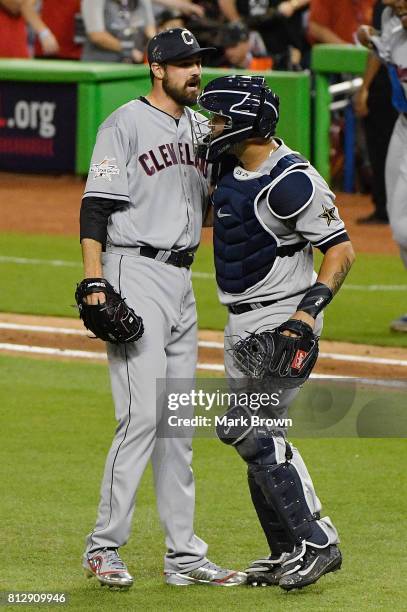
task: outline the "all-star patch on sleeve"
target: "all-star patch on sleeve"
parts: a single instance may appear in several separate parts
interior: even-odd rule
[[[102,125],[98,133],[93,153],[86,185],[84,195],[84,197],[99,197],[127,202],[130,200],[127,176],[127,165],[130,147],[128,138],[118,125]]]
[[[335,196],[329,189],[324,180],[316,172],[312,177],[315,188],[314,196],[309,206],[300,213],[296,219],[295,229],[299,233],[306,239],[310,241],[312,245],[324,253],[333,246],[350,240],[343,221],[340,217],[338,209],[335,203]]]

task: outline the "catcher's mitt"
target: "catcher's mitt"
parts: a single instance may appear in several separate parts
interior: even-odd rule
[[[236,343],[232,350],[235,366],[248,377],[270,380],[282,388],[295,388],[307,380],[314,366],[318,356],[318,339],[310,326],[302,321],[294,319],[290,319],[274,330],[254,333]],[[284,335],[283,331],[290,331],[297,334],[295,337]]]
[[[134,310],[127,305],[124,298],[117,292],[109,282],[102,278],[86,278],[77,285],[75,294],[75,298],[79,311],[79,315],[87,329],[91,331],[95,336],[103,340],[116,344],[134,342],[138,340],[143,334],[144,330],[142,318],[135,314]],[[86,296],[99,292],[104,293],[106,300],[105,304],[88,305],[85,300]]]

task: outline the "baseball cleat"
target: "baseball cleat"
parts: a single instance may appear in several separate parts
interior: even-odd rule
[[[118,554],[117,549],[113,548],[104,548],[93,552],[89,555],[85,553],[83,557],[83,566],[85,571],[85,575],[89,578],[96,577],[102,586],[121,588],[130,588],[134,582],[133,578],[128,571],[126,566]]]
[[[403,332],[407,332],[407,314],[406,314],[395,320],[391,322],[390,327],[391,331]]]
[[[219,586],[228,587],[240,585],[246,583],[246,575],[245,573],[222,568],[214,563],[208,561],[201,566],[186,573],[172,573],[166,574],[166,583],[170,585],[181,586],[189,586],[195,584],[204,584],[214,586]]]
[[[330,545],[322,549],[315,548],[311,546],[307,546],[305,553],[299,560],[295,562],[294,567],[288,568],[293,562],[289,560],[282,565],[282,569],[286,571],[279,581],[279,586],[288,591],[297,588],[299,589],[317,582],[323,575],[340,569],[342,562],[342,555],[337,545]]]
[[[280,555],[271,555],[267,558],[260,559],[253,561],[249,567],[245,571],[247,574],[246,584],[253,587],[278,585],[283,574],[282,565],[283,561],[288,557],[289,553],[283,553]]]

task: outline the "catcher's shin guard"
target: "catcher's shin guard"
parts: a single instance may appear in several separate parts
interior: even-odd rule
[[[233,445],[248,465],[249,486],[255,494],[253,501],[266,537],[270,543],[270,534],[276,534],[273,552],[275,548],[287,552],[287,545],[291,544],[290,549],[306,540],[318,547],[328,546],[328,537],[317,522],[320,516],[312,514],[306,501],[300,476],[294,464],[290,462],[292,455],[291,445],[285,440],[285,463],[277,463],[276,448],[277,433],[262,427],[252,427],[248,418],[249,410],[243,406],[235,406],[228,410],[226,415],[229,419],[217,425],[217,435],[224,443]],[[269,510],[268,514],[264,500]],[[264,494],[262,499],[260,493]]]
[[[275,555],[281,555],[285,552],[291,552],[293,548],[294,543],[279,518],[279,516],[274,509],[266,499],[261,489],[255,479],[249,467],[248,472],[248,481],[252,502],[271,551]]]
[[[263,429],[259,432],[258,428],[250,426],[250,412],[247,407],[238,405],[229,409],[218,422],[216,431],[220,440],[226,444],[235,446],[236,450],[248,465],[248,483],[253,505],[256,511],[259,521],[271,550],[275,556],[287,552],[291,552],[295,544],[293,539],[286,529],[274,507],[265,496],[262,487],[257,481],[252,470],[254,464],[268,466],[276,464],[275,442],[271,433]]]
[[[328,539],[326,534],[318,524],[319,515],[311,513],[305,497],[300,477],[294,464],[288,461],[275,465],[250,465],[249,470],[252,476],[261,489],[267,502],[273,507],[288,536],[296,546],[306,541],[321,547],[328,545]]]
[[[249,469],[251,476],[261,489],[270,506],[274,508],[276,513],[288,536],[293,544],[299,544],[312,535],[311,521],[315,519],[311,513],[310,513],[304,497],[297,484],[292,464],[285,462],[286,463],[275,465],[261,466],[251,465]]]
[[[274,439],[264,433],[260,436],[256,429],[251,426],[250,421],[251,413],[247,407],[238,405],[229,409],[218,422],[216,431],[220,440],[226,444],[234,446],[242,458],[249,464],[248,471],[248,483],[253,505],[270,548],[274,555],[279,555],[284,552],[291,552],[295,543],[287,535],[285,529],[273,507],[266,499],[261,488],[250,471],[250,462],[264,460],[267,464],[276,462]]]

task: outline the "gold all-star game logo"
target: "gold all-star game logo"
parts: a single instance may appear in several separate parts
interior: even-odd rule
[[[106,157],[99,163],[95,163],[91,165],[90,171],[93,175],[94,179],[100,178],[108,180],[110,183],[112,180],[112,176],[121,174],[117,165],[113,163],[117,158],[113,158]]]

